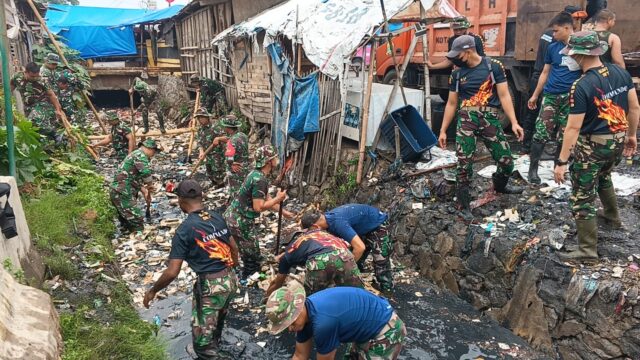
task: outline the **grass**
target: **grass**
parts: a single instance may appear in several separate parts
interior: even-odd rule
[[[70,257],[71,250],[82,251],[90,262],[101,261],[105,266],[105,270],[112,279],[118,276],[109,270],[114,268],[111,264],[115,258],[111,240],[116,229],[114,224],[115,212],[105,191],[103,178],[91,174],[90,164],[71,159],[74,165],[58,164],[39,184],[39,191],[25,202],[24,207],[31,233],[47,267],[47,275],[53,277],[57,275],[66,280],[79,279],[83,273]],[[71,294],[61,291],[55,292],[59,300],[66,300],[74,311],[60,313],[60,320],[65,347],[63,360],[108,359],[166,359],[164,344],[154,336],[154,326],[141,319],[132,304],[131,297],[124,282],[105,282],[111,294],[107,297],[94,291],[98,278],[94,278],[87,290],[83,289],[77,294]]]

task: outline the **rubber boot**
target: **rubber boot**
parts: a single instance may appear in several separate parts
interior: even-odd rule
[[[468,184],[458,184],[456,188],[456,193],[457,203],[461,210],[463,211],[467,211],[467,213],[470,209],[470,207],[471,197]]]
[[[610,229],[621,229],[622,225],[619,214],[617,204],[617,199],[614,187],[609,188],[604,190],[600,190],[598,194],[603,206],[603,210],[597,212],[598,223]]]
[[[149,121],[148,114],[143,113],[142,115],[143,121],[143,125],[144,129],[143,130],[143,134],[145,134],[149,132]]]
[[[160,130],[162,134],[166,133],[164,120],[164,116],[159,112],[157,114],[159,125]]]
[[[594,263],[598,262],[597,247],[597,218],[586,220],[576,220],[576,224],[578,240],[578,249],[564,253],[558,253],[558,257],[563,261],[571,261],[589,263]]]
[[[495,191],[499,193],[510,194],[520,194],[524,191],[524,187],[508,185],[509,177],[508,175],[501,174],[497,173],[493,173],[492,178]]]
[[[533,142],[531,146],[530,159],[530,165],[528,175],[528,179],[530,183],[535,184],[540,184],[541,180],[538,174],[539,162],[541,157],[544,150],[544,143]]]

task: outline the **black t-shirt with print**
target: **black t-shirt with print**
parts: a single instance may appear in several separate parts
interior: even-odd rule
[[[455,69],[450,76],[449,81],[449,87],[450,91],[458,93],[461,107],[470,106],[483,106],[500,107],[500,102],[495,85],[506,82],[507,80],[504,68],[501,62],[487,57],[482,57],[482,61],[476,66],[472,68],[464,67]],[[493,72],[493,80],[491,75]]]
[[[466,34],[474,37],[476,52],[481,56],[485,56],[484,45],[482,38],[478,35],[477,35],[470,32]],[[451,51],[452,45],[454,40],[460,36],[450,36],[448,40],[448,51]]]
[[[299,265],[304,265],[309,258],[318,255],[330,252],[339,249],[348,249],[347,242],[340,238],[322,230],[312,230],[299,236],[289,244],[282,257],[279,262],[278,273],[283,274],[289,274],[290,268]]]
[[[223,270],[228,267],[233,265],[230,244],[230,233],[222,216],[212,211],[210,212],[204,210],[190,213],[177,229],[172,241],[172,247],[169,255],[169,259],[179,259],[186,260],[191,269],[198,274],[209,273],[215,273]]]
[[[607,64],[601,67],[590,69],[573,83],[570,94],[570,114],[585,114],[580,134],[605,134],[623,132],[628,129],[627,113],[629,109],[628,98],[628,93],[634,86],[630,74],[625,70],[614,64]]]

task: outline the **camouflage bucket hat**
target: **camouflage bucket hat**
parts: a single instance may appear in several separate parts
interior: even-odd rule
[[[105,114],[108,122],[113,122],[118,121],[120,120],[118,115],[117,111],[113,110],[107,110]]]
[[[148,138],[144,140],[140,142],[139,142],[138,146],[143,146],[149,148],[149,149],[153,149],[157,151],[161,151],[163,150],[161,146],[154,140],[150,138]]]
[[[142,82],[136,82],[134,86],[134,90],[138,91],[142,91],[146,89],[146,84],[145,84]]]
[[[52,64],[56,64],[60,63],[60,56],[54,53],[48,53],[46,57],[46,63]]]
[[[272,145],[265,145],[260,147],[256,150],[255,157],[255,168],[259,169],[266,165],[269,161],[277,157],[278,155],[275,149]]]
[[[450,24],[452,29],[467,29],[471,27],[470,23],[466,17],[456,17],[458,18],[454,18]]]
[[[291,281],[286,287],[282,287],[271,294],[266,305],[266,315],[269,322],[268,331],[274,335],[280,333],[295,321],[302,311],[306,296],[304,288],[298,281]]]
[[[220,124],[224,127],[238,128],[242,125],[235,115],[228,115],[226,116],[225,116],[221,119]]]
[[[608,45],[606,42],[600,41],[596,32],[592,31],[581,31],[575,33],[570,36],[567,46],[560,51],[561,54],[566,55],[580,55],[599,56],[604,54],[608,49]]]
[[[201,80],[200,76],[196,75],[198,74],[194,74],[189,77],[189,82],[193,83],[196,82],[200,82]]]
[[[207,110],[205,107],[201,107],[196,111],[195,116],[195,117],[199,117],[199,116],[203,117],[207,117],[207,118],[212,116]]]

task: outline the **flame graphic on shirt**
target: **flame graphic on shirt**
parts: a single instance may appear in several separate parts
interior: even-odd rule
[[[611,132],[615,133],[625,131],[628,129],[628,124],[625,112],[623,108],[613,102],[612,99],[607,99],[601,100],[596,96],[594,96],[594,103],[598,110],[598,117],[603,120],[606,120],[611,131]],[[603,90],[597,89],[603,96],[604,94]]]
[[[298,237],[295,241],[290,247],[287,252],[291,253],[295,251],[305,242],[310,240],[314,240],[323,246],[330,247],[334,249],[348,249],[346,242],[339,238],[324,231],[315,231],[310,233],[304,234]]]
[[[493,94],[492,89],[492,82],[490,78],[483,82],[475,95],[461,102],[461,107],[470,106],[485,106],[488,104],[489,100]]]
[[[206,252],[209,256],[209,258],[214,259],[220,260],[229,266],[233,266],[233,261],[231,255],[231,251],[229,246],[223,242],[217,239],[213,239],[205,242],[195,238],[196,244]],[[206,233],[200,230],[193,229],[202,236],[203,240],[207,236]]]

